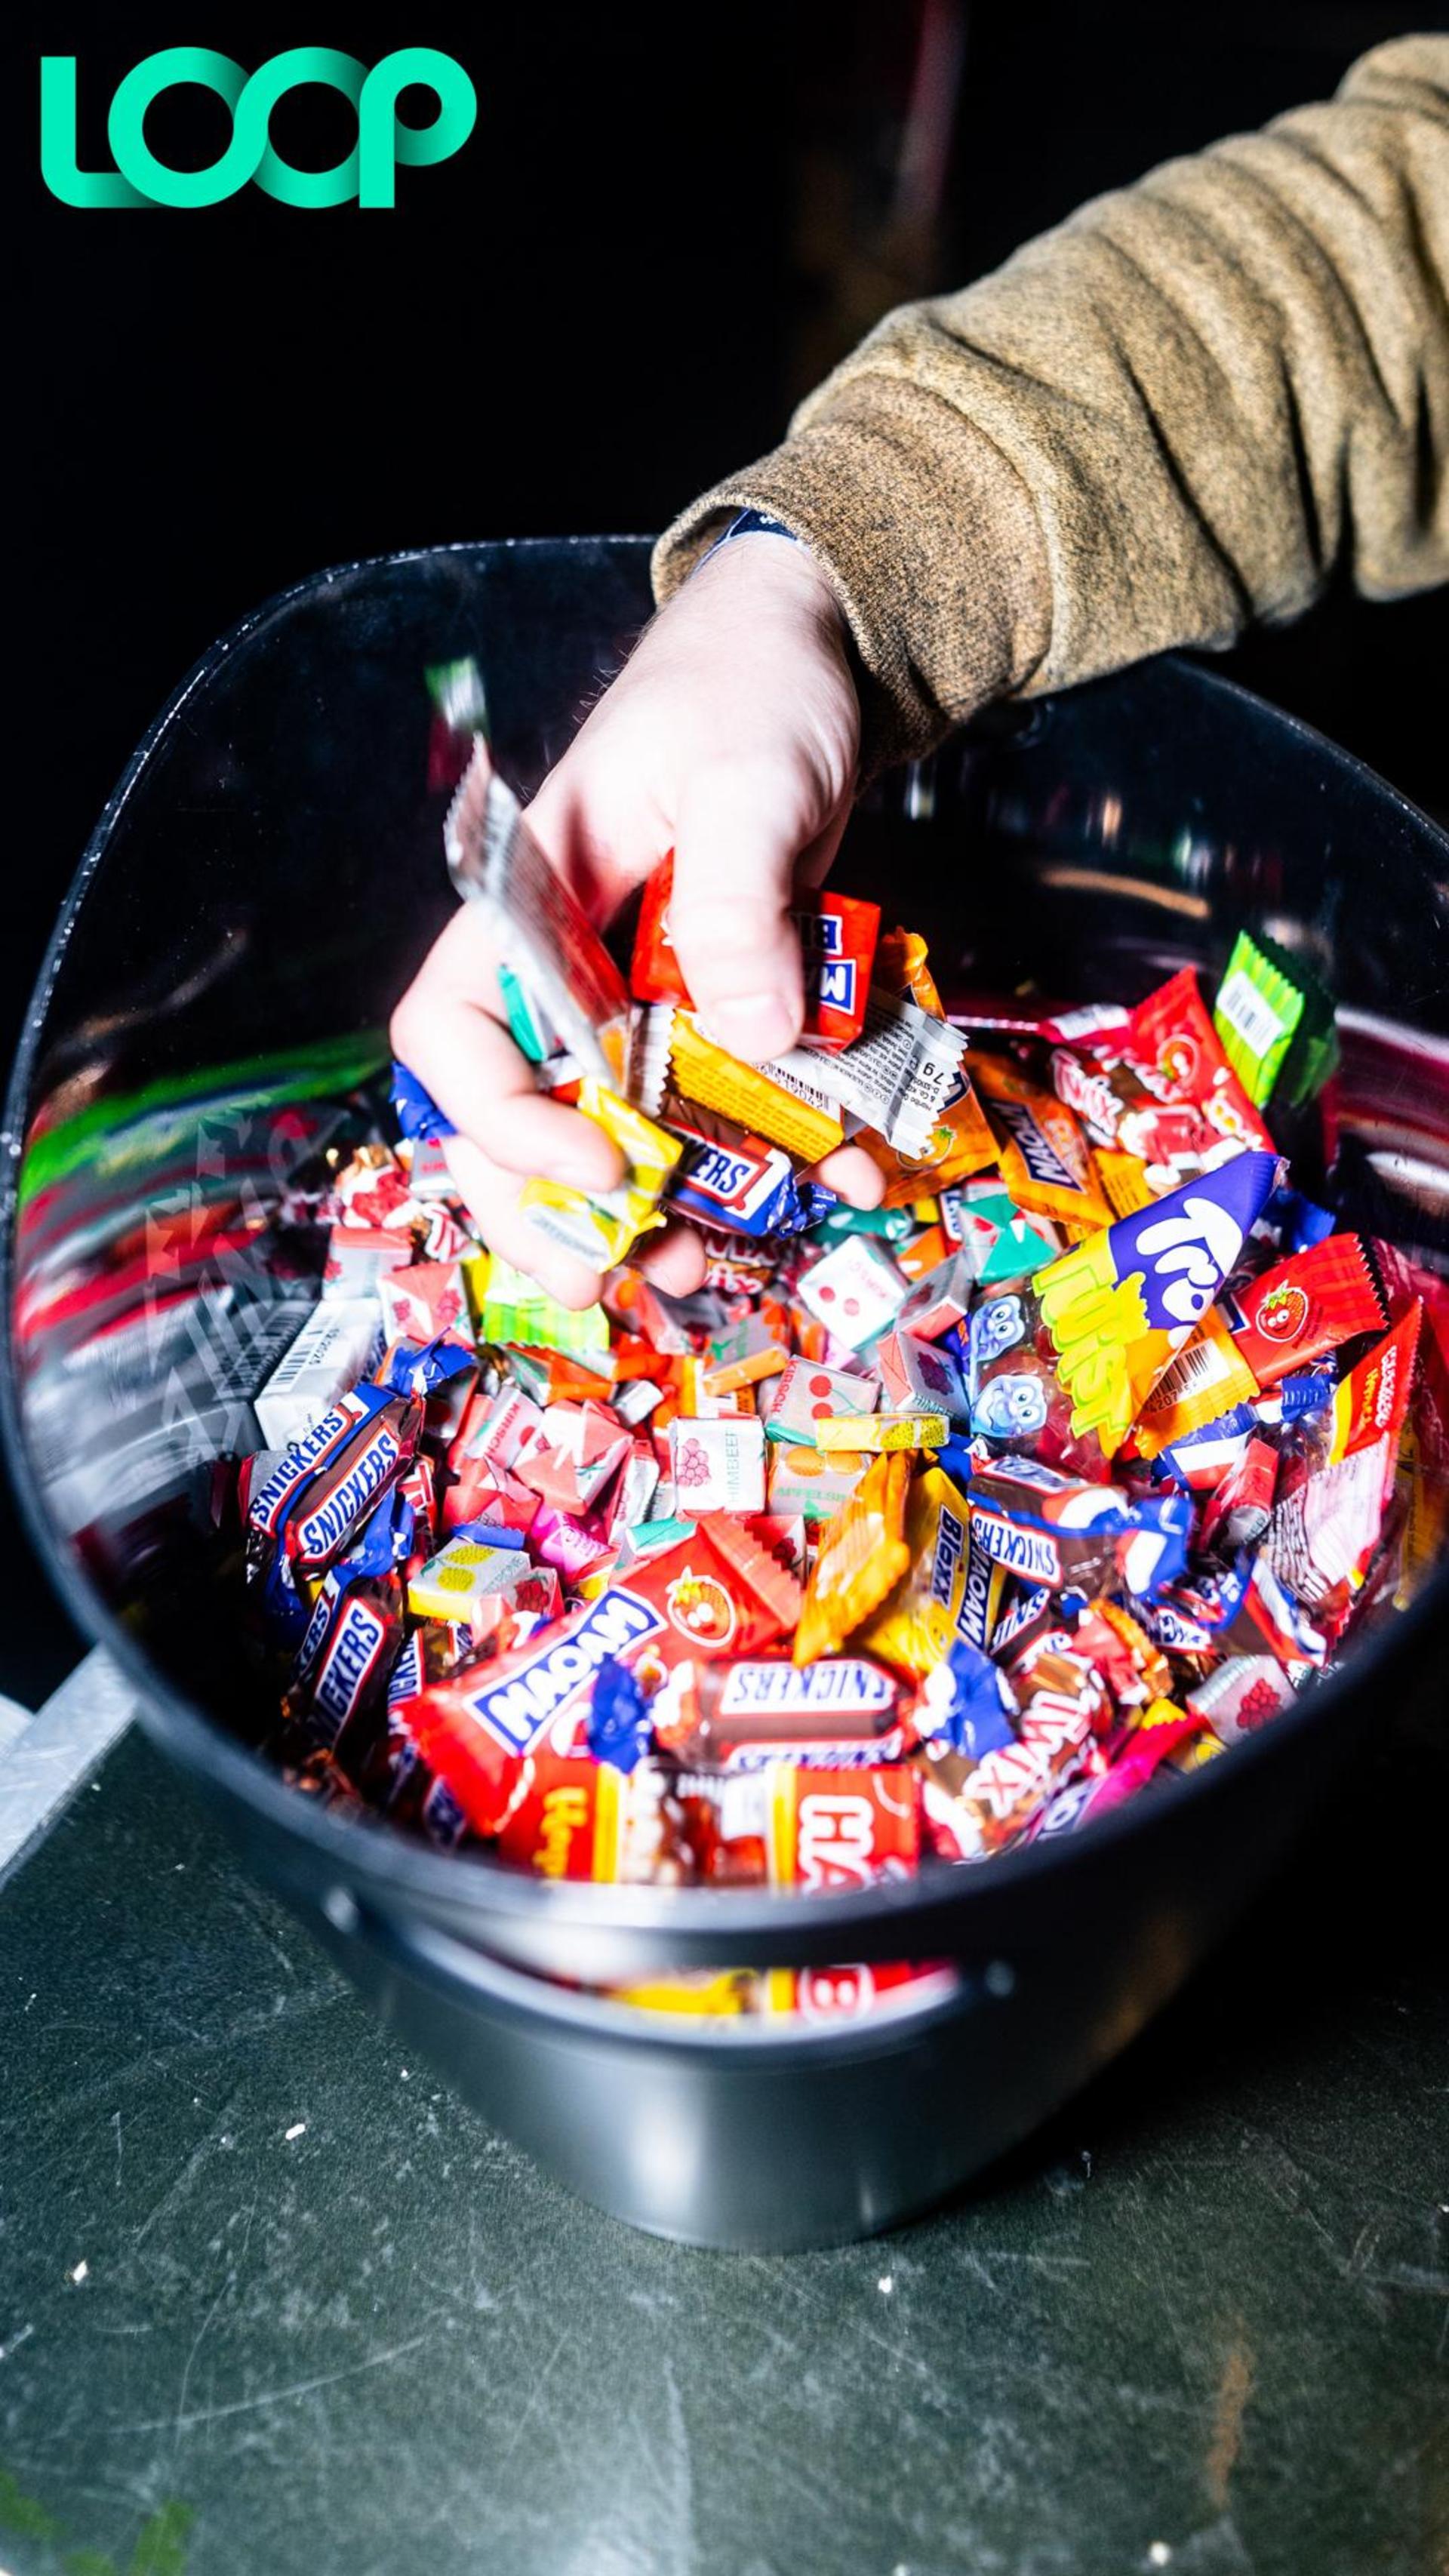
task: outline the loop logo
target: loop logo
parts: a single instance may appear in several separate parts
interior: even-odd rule
[[[431,165],[454,155],[471,134],[477,113],[473,82],[453,59],[431,48],[411,47],[389,53],[369,71],[352,56],[329,48],[299,47],[277,54],[249,77],[232,58],[210,49],[181,45],[149,55],[122,79],[110,104],[108,135],[115,171],[82,172],[77,163],[75,58],[49,55],[41,60],[41,168],[46,187],[59,201],[76,208],[209,207],[228,199],[253,179],[268,195],[292,207],[315,209],[356,201],[363,209],[394,206],[396,165]],[[286,91],[310,83],[336,88],[357,111],[357,143],[342,161],[322,171],[299,170],[278,155],[268,133],[272,112]],[[197,84],[219,94],[232,114],[232,136],[218,160],[200,171],[177,171],[158,159],[144,137],[147,112],[166,88]],[[396,111],[400,92],[415,84],[432,92],[437,114],[425,128],[400,123]]]

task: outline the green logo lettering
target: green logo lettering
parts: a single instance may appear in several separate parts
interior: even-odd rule
[[[338,206],[354,199],[365,209],[394,206],[396,165],[426,166],[450,158],[470,136],[478,111],[473,83],[455,60],[432,48],[407,47],[386,55],[369,73],[354,57],[329,48],[298,47],[276,55],[249,77],[233,59],[207,47],[176,46],[146,57],[121,80],[110,105],[108,135],[114,170],[82,172],[77,161],[77,70],[75,57],[47,56],[41,60],[41,170],[46,187],[60,202],[76,208],[203,207],[222,203],[252,180],[282,204],[307,209]],[[299,170],[278,155],[268,132],[272,112],[287,90],[310,82],[336,88],[357,111],[357,143],[342,161],[324,171]],[[232,115],[232,134],[219,159],[201,171],[177,171],[158,159],[144,136],[146,114],[165,89],[180,84],[202,85],[219,95]],[[405,126],[397,117],[398,96],[411,85],[431,91],[436,114],[426,127]]]

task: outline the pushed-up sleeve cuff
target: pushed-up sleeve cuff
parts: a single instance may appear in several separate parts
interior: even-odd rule
[[[1042,530],[1026,485],[994,444],[938,397],[910,384],[865,375],[841,386],[776,450],[696,500],[660,538],[653,557],[654,590],[661,604],[677,590],[735,512],[752,507],[774,518],[809,546],[835,592],[862,665],[863,775],[927,750],[986,701],[1023,689],[1048,649],[1051,587]]]

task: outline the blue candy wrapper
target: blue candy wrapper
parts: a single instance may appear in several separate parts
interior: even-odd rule
[[[588,1749],[595,1759],[627,1774],[653,1750],[653,1731],[644,1690],[632,1672],[615,1657],[607,1657],[598,1664],[586,1730]]]

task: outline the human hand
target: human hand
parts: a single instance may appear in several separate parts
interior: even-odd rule
[[[794,1044],[804,1015],[800,955],[789,908],[799,888],[823,880],[845,829],[857,767],[859,712],[834,595],[806,549],[764,532],[738,537],[707,561],[652,624],[528,809],[529,828],[600,927],[673,847],[670,935],[704,1028],[734,1054],[759,1061]],[[619,1152],[596,1124],[535,1090],[532,1069],[510,1039],[497,980],[497,952],[482,915],[465,902],[440,936],[392,1017],[392,1045],[459,1130],[448,1158],[486,1243],[572,1307],[594,1302],[601,1280],[540,1235],[518,1202],[524,1181],[535,1174],[597,1194],[621,1179]],[[637,1262],[667,1294],[687,1294],[703,1277],[703,1251],[692,1227],[672,1226],[641,1244]],[[865,1153],[847,1147],[826,1159],[819,1176],[860,1206],[878,1203],[881,1178]]]

